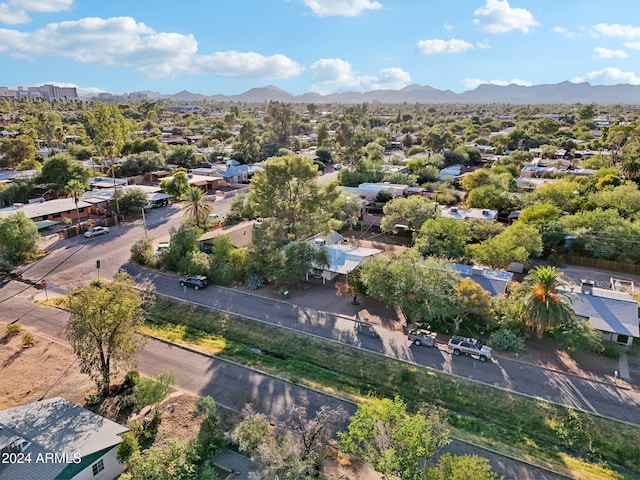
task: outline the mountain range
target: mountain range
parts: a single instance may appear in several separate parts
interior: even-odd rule
[[[504,86],[488,84],[482,84],[473,90],[457,93],[447,90],[439,90],[430,86],[410,85],[398,90],[376,90],[365,92],[346,92],[323,95],[316,93],[306,93],[299,95],[294,95],[274,86],[254,88],[237,95],[213,95],[209,96],[185,91],[167,95],[149,91],[139,92],[151,99],[164,99],[182,102],[227,102],[258,103],[270,101],[277,101],[291,103],[319,103],[348,104],[360,103],[407,104],[567,104],[640,105],[640,85],[621,84],[607,86],[599,85],[593,86],[588,83],[574,83],[566,81],[561,83],[530,86],[524,86],[512,84]]]

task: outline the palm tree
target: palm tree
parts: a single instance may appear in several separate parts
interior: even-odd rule
[[[206,200],[202,191],[196,187],[189,187],[186,193],[186,197],[188,204],[185,210],[185,216],[192,216],[196,222],[196,226],[200,227],[200,222],[205,220],[210,212],[212,211],[212,206]]]
[[[525,279],[525,284],[529,287],[524,297],[524,311],[526,322],[529,327],[535,328],[537,337],[541,339],[546,331],[555,326],[568,323],[573,320],[574,312],[572,306],[571,293],[566,282],[560,279],[561,272],[553,266],[538,267],[531,271]]]
[[[67,195],[73,198],[76,208],[77,217],[76,215],[76,221],[79,222],[79,207],[78,203],[83,194],[86,190],[86,185],[77,179],[73,179],[68,182],[65,187],[64,190]]]

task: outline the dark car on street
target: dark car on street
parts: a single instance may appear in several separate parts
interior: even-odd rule
[[[208,285],[208,277],[201,275],[193,275],[191,276],[186,276],[180,277],[179,282],[181,287],[191,287],[197,290],[204,288]]]

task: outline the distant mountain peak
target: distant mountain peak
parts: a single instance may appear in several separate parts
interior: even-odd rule
[[[345,92],[323,95],[313,92],[298,95],[294,95],[274,85],[253,88],[239,95],[219,95],[207,96],[183,90],[173,95],[161,95],[149,92],[150,98],[163,98],[179,101],[208,101],[258,103],[273,101],[304,103],[376,103],[397,104],[408,103],[431,104],[584,104],[590,103],[608,105],[640,104],[640,85],[625,84],[606,86],[599,85],[593,86],[586,82],[578,83],[564,81],[559,83],[528,86],[514,84],[506,85],[481,84],[473,90],[469,90],[458,94],[448,90],[440,90],[430,86],[411,84],[397,90],[377,90],[365,92]]]

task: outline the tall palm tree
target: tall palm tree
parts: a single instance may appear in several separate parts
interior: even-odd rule
[[[528,287],[524,299],[524,311],[526,322],[529,327],[535,328],[537,337],[541,339],[546,331],[555,326],[561,325],[572,321],[574,314],[572,306],[572,296],[567,283],[560,279],[561,271],[551,266],[534,268],[525,279],[525,283]]]
[[[64,190],[67,195],[73,198],[76,208],[76,214],[77,212],[76,220],[78,223],[79,219],[79,201],[83,194],[87,189],[85,184],[78,180],[74,179],[68,182],[65,187]]]
[[[188,204],[185,210],[185,216],[192,216],[195,220],[198,227],[200,226],[200,223],[205,221],[208,215],[212,210],[211,204],[207,202],[202,191],[196,187],[189,187],[185,194]]]

